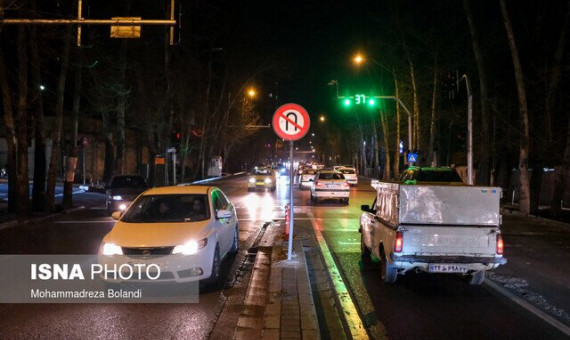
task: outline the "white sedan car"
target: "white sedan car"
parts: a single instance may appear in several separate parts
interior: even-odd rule
[[[299,187],[302,191],[306,188],[310,188],[314,180],[315,175],[316,171],[312,169],[308,168],[310,169],[304,169],[302,174],[300,175],[299,176]]]
[[[112,229],[103,239],[98,256],[99,263],[108,267],[134,263],[152,268],[160,268],[159,273],[149,277],[137,278],[136,282],[180,282],[201,281],[215,285],[219,279],[221,262],[228,254],[238,252],[238,220],[234,207],[218,187],[192,185],[151,188],[137,198],[123,214],[116,212],[112,215],[117,221]],[[120,276],[116,277],[101,277],[107,283],[120,283],[126,280]]]
[[[312,203],[318,203],[319,199],[324,198],[340,199],[345,203],[349,203],[350,186],[341,172],[330,170],[317,171],[312,185],[310,194]]]
[[[351,167],[341,167],[336,170],[342,173],[344,173],[343,174],[349,184],[354,186],[358,185],[358,176],[357,176],[355,168]]]

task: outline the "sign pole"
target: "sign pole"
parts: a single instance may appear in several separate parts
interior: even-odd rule
[[[289,194],[290,202],[289,204],[290,208],[289,212],[290,216],[289,221],[289,227],[288,248],[288,261],[290,261],[292,257],[292,246],[294,229],[294,210],[293,189],[294,175],[293,152],[294,142],[290,140],[290,150],[289,154],[290,168],[290,179]]]
[[[289,225],[288,248],[288,262],[292,259],[293,236],[294,230],[294,201],[293,196],[294,174],[294,162],[293,155],[294,141],[302,138],[308,132],[310,125],[310,118],[308,112],[300,105],[292,103],[281,105],[275,112],[272,121],[272,125],[274,130],[279,137],[290,142],[289,163],[290,161],[289,192]]]

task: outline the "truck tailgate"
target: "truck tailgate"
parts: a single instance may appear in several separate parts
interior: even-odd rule
[[[456,226],[452,227],[440,226],[403,226],[403,254],[428,255],[454,255],[471,256],[475,255],[482,256],[493,256],[496,251],[496,235],[495,228],[489,227],[460,227]]]
[[[416,224],[459,225],[472,226],[476,225],[497,226],[501,225],[500,204],[501,188],[495,187],[465,186],[414,185],[400,185],[399,200],[399,224]]]

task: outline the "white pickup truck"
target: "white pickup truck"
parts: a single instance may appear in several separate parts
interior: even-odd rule
[[[372,207],[365,205],[361,206],[363,212],[360,218],[361,246],[362,259],[365,263],[371,260],[371,254],[380,260],[382,280],[387,283],[395,282],[398,275],[402,275],[411,270],[433,273],[458,273],[467,277],[471,285],[479,285],[484,281],[485,272],[506,263],[503,253],[504,245],[500,229],[501,222],[500,207],[501,188],[476,186],[435,184],[407,185],[394,182],[381,182],[373,180],[372,185],[378,191]]]

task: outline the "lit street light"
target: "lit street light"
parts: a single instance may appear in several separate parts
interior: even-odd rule
[[[252,87],[248,89],[247,94],[247,95],[251,98],[255,97],[256,93],[255,89]]]
[[[320,122],[325,122],[326,119],[324,115],[321,115],[319,118]]]
[[[359,65],[365,61],[365,58],[361,55],[363,54],[358,53],[357,54],[354,58],[355,59],[353,59],[356,64]]]

